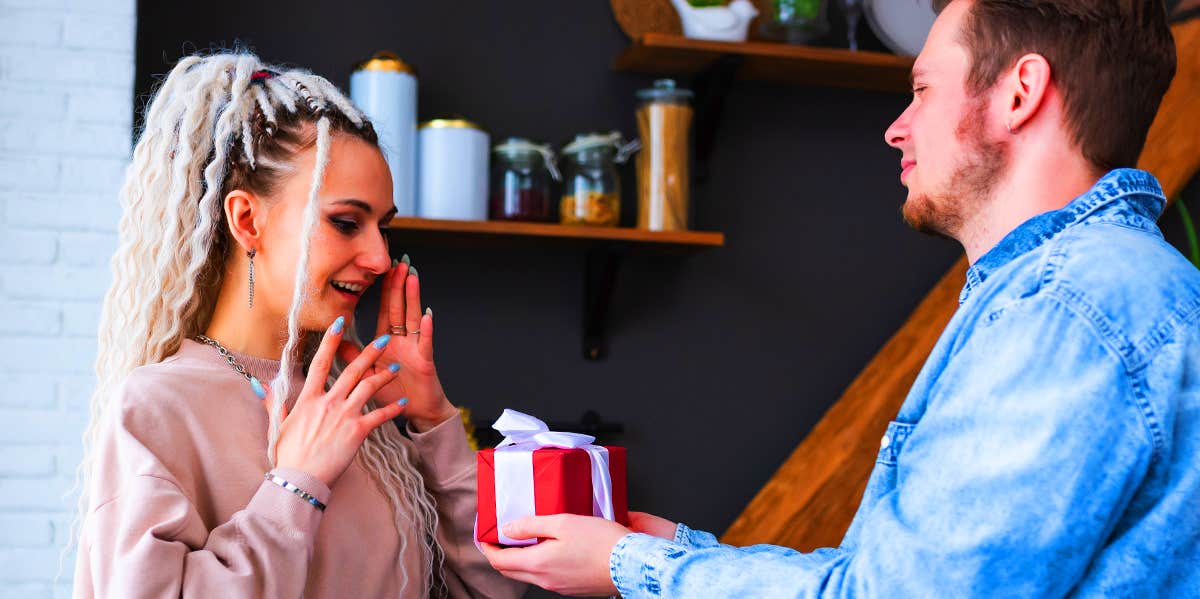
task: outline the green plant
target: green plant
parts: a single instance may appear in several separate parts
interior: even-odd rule
[[[1198,268],[1200,268],[1200,242],[1194,222],[1191,217],[1190,213],[1185,204],[1182,197],[1178,197],[1175,203],[1179,210],[1184,227],[1187,236],[1189,249],[1189,260]]]
[[[691,6],[700,8],[705,7],[723,6],[726,3],[725,0],[688,0],[688,2]]]

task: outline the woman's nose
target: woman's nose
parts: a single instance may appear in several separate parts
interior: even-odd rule
[[[381,230],[371,240],[368,247],[360,254],[360,266],[376,274],[383,274],[391,267],[392,259],[389,253],[389,245],[385,235]]]

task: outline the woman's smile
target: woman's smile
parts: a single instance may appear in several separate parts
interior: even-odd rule
[[[357,281],[335,280],[330,283],[338,297],[353,304],[356,303],[363,293],[370,285],[371,281]]]

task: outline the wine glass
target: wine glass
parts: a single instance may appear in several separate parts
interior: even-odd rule
[[[858,26],[863,10],[864,0],[838,0],[838,4],[846,18],[847,26],[848,46],[850,50],[854,51],[858,50],[857,32]]]

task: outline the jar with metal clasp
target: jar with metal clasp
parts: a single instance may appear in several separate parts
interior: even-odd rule
[[[568,225],[618,226],[620,215],[621,193],[618,166],[625,163],[633,152],[640,148],[640,143],[636,140],[625,142],[619,131],[608,133],[591,133],[578,135],[560,151],[564,161],[563,175],[564,189],[560,205],[560,223]]]
[[[555,216],[552,189],[553,182],[562,180],[555,162],[555,155],[548,145],[538,144],[523,138],[509,138],[493,148],[489,209],[489,219],[496,220],[554,222]]]

